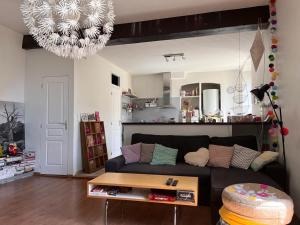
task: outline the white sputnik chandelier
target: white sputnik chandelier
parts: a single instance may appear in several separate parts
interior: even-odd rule
[[[24,0],[21,6],[21,11],[23,15],[25,24],[29,29],[30,34],[35,38],[39,45],[47,50],[52,52],[59,56],[68,57],[75,59],[79,59],[85,57],[95,54],[104,47],[111,36],[113,29],[115,15],[112,2],[111,0]]]

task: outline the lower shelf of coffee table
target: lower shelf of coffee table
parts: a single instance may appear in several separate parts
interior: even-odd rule
[[[151,192],[151,190],[149,189],[133,188],[130,192],[126,193],[119,193],[114,196],[112,195],[107,194],[107,192],[92,192],[92,190],[96,186],[92,184],[88,184],[88,197],[91,198],[109,199],[114,200],[134,201],[143,202],[155,203],[164,204],[176,205],[191,206],[197,206],[197,202],[183,201],[177,201],[179,200],[173,201],[157,201],[149,200],[148,197]]]

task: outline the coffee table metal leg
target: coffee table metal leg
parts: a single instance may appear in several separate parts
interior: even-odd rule
[[[105,203],[105,225],[108,225],[108,207],[109,203],[108,198]]]
[[[177,225],[177,205],[175,205],[174,208],[174,225]]]

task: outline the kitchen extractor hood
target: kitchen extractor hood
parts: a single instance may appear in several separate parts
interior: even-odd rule
[[[163,105],[159,108],[174,108],[176,107],[172,105],[171,100],[171,82],[172,74],[170,73],[163,73]]]

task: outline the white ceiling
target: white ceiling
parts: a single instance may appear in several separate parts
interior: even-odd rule
[[[113,0],[115,7],[115,11],[117,16],[116,21],[118,23],[123,23],[170,17],[187,15],[206,12],[242,8],[268,4],[268,0],[253,0],[249,1],[243,0]],[[0,24],[1,24],[21,33],[27,34],[27,30],[24,26],[19,8],[22,0],[0,0]]]
[[[140,75],[153,74],[165,72],[203,72],[214,71],[235,70],[239,68],[239,52],[241,56],[241,65],[249,56],[251,46],[254,40],[255,32],[243,32],[240,34],[241,46],[241,52],[239,49],[239,33],[215,35],[201,37],[162,41],[135,44],[115,46],[109,46],[103,49],[99,54],[108,60],[127,71],[133,75]],[[165,54],[170,54],[174,53],[185,53],[186,60],[181,60],[166,62],[163,56]],[[251,64],[251,60],[248,60],[248,67],[245,69],[250,69]]]

